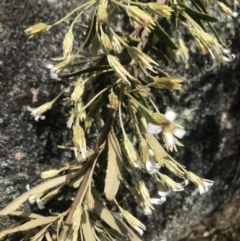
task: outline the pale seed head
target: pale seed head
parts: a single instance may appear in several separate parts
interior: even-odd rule
[[[160,4],[156,2],[157,3],[153,2],[150,2],[152,3],[147,3],[147,9],[153,13],[154,13],[160,16],[161,17],[168,17],[170,16],[172,11],[173,11],[170,7],[164,4]]]
[[[30,39],[31,38],[39,34],[43,33],[47,31],[51,28],[51,26],[44,23],[39,23],[37,24],[32,26],[26,29],[25,32],[30,35]]]
[[[67,55],[69,55],[72,51],[72,49],[74,37],[71,29],[68,29],[70,30],[66,33],[63,43],[63,55],[66,59]]]
[[[78,102],[80,98],[81,98],[83,93],[84,93],[85,86],[83,82],[78,82],[78,83],[75,87],[73,93],[71,95],[71,101],[74,103]]]

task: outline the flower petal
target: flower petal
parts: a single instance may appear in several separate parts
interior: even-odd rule
[[[36,202],[37,205],[39,209],[44,209],[45,207],[45,206],[42,200],[41,199],[37,199]]]
[[[177,138],[182,139],[183,137],[186,133],[187,132],[183,129],[179,128],[175,128],[173,132],[173,133]]]
[[[161,132],[162,128],[160,125],[156,125],[152,123],[148,123],[147,128],[147,132],[151,134],[159,134]]]
[[[172,191],[170,189],[166,191],[158,191],[158,195],[161,195],[159,196],[164,197],[169,196]]]
[[[173,146],[175,142],[174,143],[174,138],[172,134],[170,133],[164,133],[165,140],[166,142],[166,146],[168,147],[172,147]]]
[[[158,172],[158,171],[161,166],[157,163],[151,160],[147,160],[146,163],[146,169],[150,175],[154,174],[154,173]]]
[[[167,110],[165,114],[165,117],[168,121],[173,122],[176,118],[177,114],[173,111],[171,110]]]

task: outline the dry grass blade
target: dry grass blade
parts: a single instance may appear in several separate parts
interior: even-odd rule
[[[89,241],[93,241],[97,240],[95,238],[94,230],[92,225],[89,219],[89,214],[87,210],[87,209],[86,205],[83,210],[82,216],[82,220],[81,225],[83,233],[85,240]]]
[[[37,214],[29,212],[19,211],[14,211],[8,214],[10,215],[17,216],[26,218],[33,219],[43,218],[44,216]]]
[[[39,239],[43,237],[47,231],[47,229],[53,224],[51,223],[46,226],[35,235],[31,240],[32,241],[39,241]]]
[[[82,181],[84,176],[81,175],[71,180],[68,184],[70,186],[74,188],[78,188],[80,185]]]
[[[163,148],[158,141],[153,135],[149,133],[146,133],[144,134],[151,148],[158,151],[158,153],[160,153],[162,158],[164,158],[168,157],[168,154],[167,153]]]
[[[95,200],[95,210],[96,212],[104,222],[106,222],[109,226],[120,234],[121,235],[125,237],[128,231],[126,227],[125,227],[123,222],[115,217],[100,201]]]
[[[114,199],[117,193],[120,183],[119,176],[121,175],[122,167],[122,158],[121,149],[117,138],[113,130],[111,129],[108,136],[108,162],[106,174],[105,183],[104,193],[105,193],[107,199],[110,201]]]
[[[14,228],[6,230],[5,230],[1,233],[7,234],[11,234],[17,232],[24,231],[35,228],[36,227],[51,223],[55,222],[59,217],[60,216],[51,216],[47,217],[43,217],[38,219],[32,220]]]
[[[128,238],[132,241],[142,241],[134,232],[131,228],[126,225],[128,224],[123,223],[123,224],[127,230]]]
[[[76,172],[59,177],[52,179],[40,184],[37,186],[26,192],[22,195],[17,198],[11,203],[6,207],[4,209],[0,210],[0,216],[7,215],[15,210],[23,203],[28,199],[30,195],[35,195],[35,194],[43,192],[49,189],[61,184],[66,183],[70,180],[77,176],[81,174],[82,170],[81,168],[80,170],[76,171]]]
[[[53,241],[53,239],[51,237],[49,232],[48,231],[45,235],[46,240],[49,241]],[[32,241],[32,240],[31,239],[31,241]]]

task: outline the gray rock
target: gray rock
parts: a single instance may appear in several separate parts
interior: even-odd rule
[[[23,30],[38,22],[52,23],[72,9],[72,1],[62,1],[61,8],[49,7],[48,3],[42,0],[20,1],[14,0],[10,1],[2,0],[0,5],[0,131],[0,209],[23,193],[27,184],[33,186],[40,182],[39,174],[44,170],[59,167],[63,161],[69,159],[69,153],[57,149],[57,145],[71,143],[70,133],[66,129],[66,122],[68,114],[61,103],[57,104],[47,115],[47,119],[38,123],[32,120],[26,106],[37,106],[54,97],[66,83],[50,79],[48,70],[43,67],[43,61],[59,55],[61,48],[61,44],[66,28],[62,25],[53,29],[50,33],[29,40]],[[174,109],[179,115],[177,120],[186,128],[187,134],[183,140],[184,148],[174,155],[179,162],[185,165],[188,169],[205,178],[215,180],[215,185],[207,194],[200,196],[193,185],[188,186],[185,192],[169,197],[167,202],[160,206],[156,207],[154,214],[148,217],[140,217],[148,228],[143,239],[147,241],[155,240],[168,241],[177,241],[191,230],[192,226],[200,222],[203,217],[210,214],[239,188],[239,172],[238,168],[240,149],[240,126],[238,121],[240,116],[239,99],[239,82],[240,76],[238,59],[232,64],[223,67],[215,73],[205,73],[204,68],[204,58],[192,53],[189,69],[185,69],[183,65],[172,64],[166,69],[171,73],[186,80],[184,86],[185,94],[175,93],[167,91],[156,91],[154,95],[162,111],[167,107]],[[239,23],[224,25],[223,37],[232,39],[232,51],[239,57],[240,48],[239,43]],[[14,221],[8,218],[1,218],[0,230],[10,227]],[[74,0],[73,5],[78,1]]]

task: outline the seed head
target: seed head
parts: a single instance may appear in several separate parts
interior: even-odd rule
[[[170,16],[172,11],[173,11],[170,7],[164,4],[162,4],[151,2],[152,3],[147,3],[147,9],[153,13],[154,13],[160,16],[161,17],[168,17]]]
[[[51,28],[51,26],[44,23],[39,23],[37,24],[32,26],[26,29],[25,32],[30,35],[30,39],[31,38],[39,34],[43,33],[47,31]]]
[[[74,37],[71,29],[68,29],[70,30],[66,33],[63,43],[63,56],[66,58],[72,51],[72,49]]]

